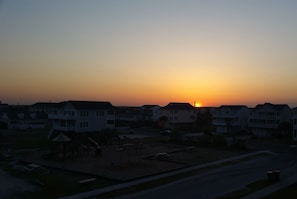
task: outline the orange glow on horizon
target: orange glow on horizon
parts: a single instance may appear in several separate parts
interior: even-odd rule
[[[202,104],[199,102],[195,102],[194,105],[196,107],[202,107]]]

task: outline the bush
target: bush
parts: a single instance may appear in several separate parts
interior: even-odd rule
[[[226,147],[227,145],[227,143],[225,137],[221,135],[215,135],[214,137],[213,135],[212,144],[214,147]]]
[[[201,145],[208,146],[212,144],[212,135],[205,135],[207,134],[204,135],[199,138],[199,143],[200,141]]]
[[[243,150],[247,149],[245,141],[241,140],[236,140],[230,147],[233,149],[239,150]]]

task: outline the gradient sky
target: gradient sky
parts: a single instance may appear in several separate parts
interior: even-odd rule
[[[297,1],[293,0],[116,0],[0,0],[0,99],[3,103],[16,104],[28,104],[40,101],[85,100],[108,101],[115,105],[133,105],[154,104],[165,105],[169,102],[190,102],[199,101],[205,106],[216,106],[224,104],[244,104],[250,106],[265,102],[284,103],[297,107]]]

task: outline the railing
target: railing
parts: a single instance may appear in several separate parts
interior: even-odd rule
[[[76,119],[76,115],[64,114],[60,113],[62,114],[49,114],[48,117],[50,119],[61,119],[65,120],[70,119]]]
[[[265,123],[267,124],[259,123],[249,123],[248,125],[249,127],[260,128],[276,128],[279,126],[276,124],[269,124]]]
[[[53,128],[54,130],[69,131],[75,131],[76,130],[75,126],[68,126],[66,127],[58,125],[54,125]]]

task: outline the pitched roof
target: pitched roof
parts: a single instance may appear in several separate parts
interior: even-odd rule
[[[155,107],[159,107],[159,105],[143,105],[142,108],[146,109],[150,109]]]
[[[267,103],[263,104],[258,104],[254,109],[254,110],[258,110],[266,106],[267,106],[277,111],[281,111],[285,108],[289,108],[290,107],[286,104],[276,104]]]
[[[185,110],[194,109],[194,108],[191,104],[187,103],[180,103],[172,102],[170,103],[164,107],[162,108],[164,109],[168,109],[181,110]]]
[[[51,140],[54,142],[68,142],[72,140],[67,136],[62,133],[60,134]]]
[[[249,108],[245,105],[223,105],[217,108],[222,109],[227,109],[225,108],[236,111],[241,109],[244,108]]]
[[[37,102],[37,103],[30,105],[33,107],[43,107],[41,108],[46,107],[53,107],[57,105],[59,103],[47,102]]]
[[[64,103],[71,103],[75,108],[79,110],[84,109],[84,110],[87,109],[114,109],[114,107],[110,102],[98,101],[68,101]]]

